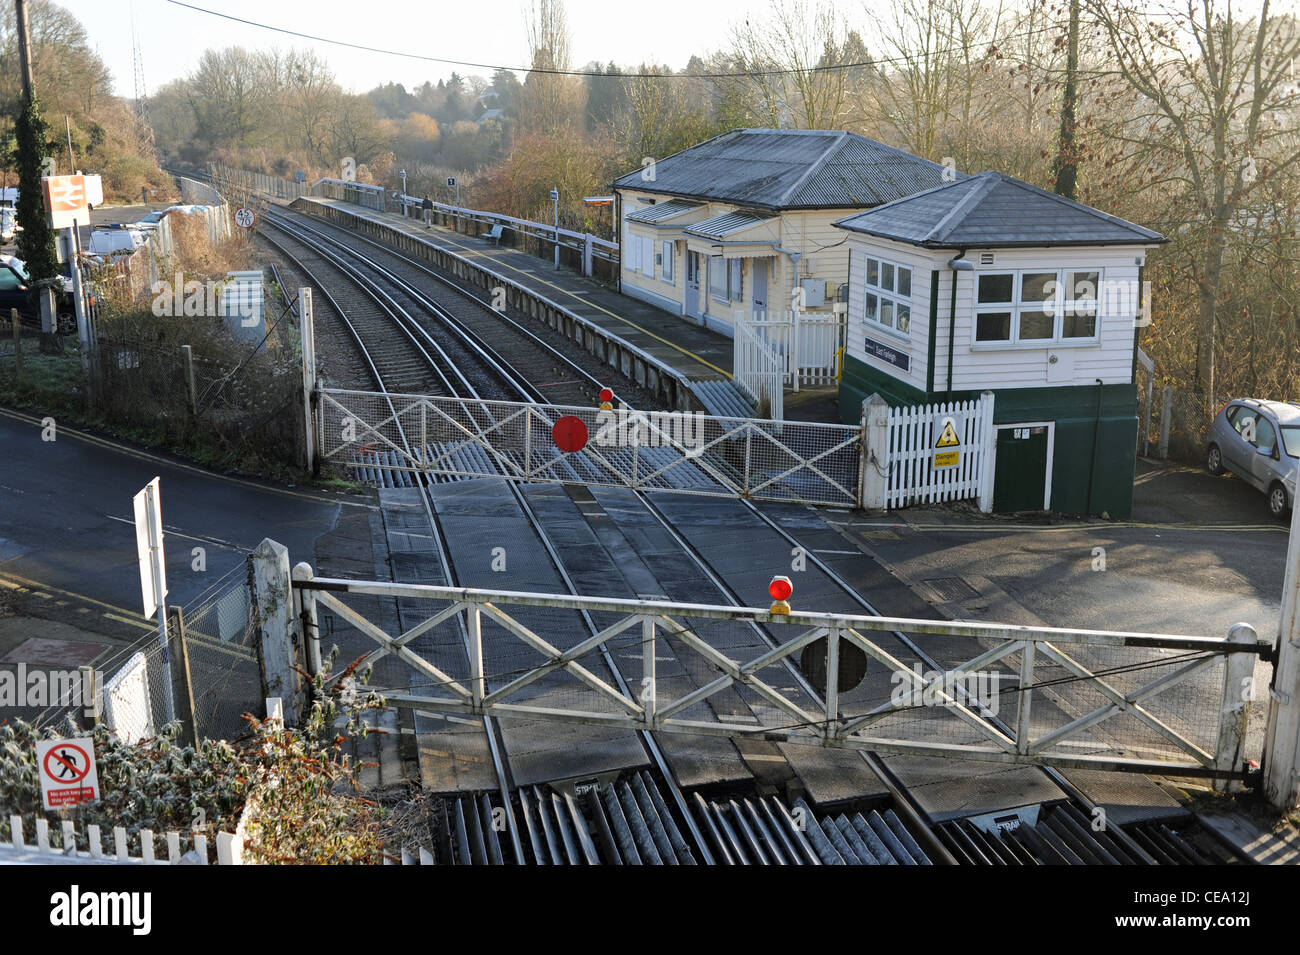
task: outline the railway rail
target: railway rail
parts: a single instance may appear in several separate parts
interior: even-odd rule
[[[606,383],[506,316],[497,312],[497,347],[509,347],[505,337],[532,339],[525,356],[512,346],[508,363],[478,325],[472,327],[432,293],[433,286],[455,287],[453,282],[398,252],[333,226],[317,229],[272,212],[263,219],[288,242],[264,236],[324,290],[342,272],[356,291],[330,301],[346,319],[382,393],[423,393],[555,403],[588,403]],[[728,861],[737,854],[737,837],[743,841],[751,858],[790,856],[814,864],[830,861],[820,845],[811,848],[777,820],[760,834],[756,809],[746,804],[750,822],[736,815],[735,822],[750,828],[722,833],[721,818],[699,809],[693,815],[677,785],[664,753],[650,731],[639,735],[670,797],[665,801],[647,774],[615,786],[588,789],[580,799],[520,789],[512,806],[507,754],[497,726],[487,717],[483,722],[507,814],[509,847],[515,861],[568,864],[596,861],[596,846],[581,825],[579,803],[585,804],[605,855],[642,856],[660,851],[680,862]],[[455,835],[448,850],[462,862],[501,863],[505,855],[495,842],[492,803],[485,795],[446,802],[447,831]],[[632,491],[640,503],[676,541],[683,555],[699,569],[702,581],[736,606],[744,605],[734,591],[647,493]],[[916,832],[929,833],[912,799],[875,754],[860,755],[891,792],[899,812]],[[515,481],[504,481],[571,593],[577,592],[553,541]],[[848,598],[874,616],[880,611],[821,559],[810,553],[810,562]],[[422,498],[448,584],[454,574],[427,487],[421,482]],[[740,501],[755,519],[796,547],[798,539],[751,501]],[[1083,809],[1093,808],[1089,800],[1054,769],[1041,769]],[[904,633],[893,634],[902,648],[932,669],[943,668]],[[628,685],[608,647],[600,646],[602,659],[624,693]],[[932,838],[922,851],[946,862],[957,861],[942,841]],[[822,696],[799,668],[785,661],[792,676],[814,700]],[[844,853],[833,829],[824,829],[846,860],[862,846],[854,841]],[[1118,829],[1120,844],[1140,857],[1141,847]],[[488,308],[476,295],[456,288],[458,298]],[[547,364],[554,380],[532,383]],[[421,273],[421,288],[397,273]],[[410,387],[425,365],[426,387]],[[378,250],[364,255],[354,247],[358,241]],[[753,624],[761,639],[774,646],[772,636]],[[854,832],[840,819],[840,834],[852,838]],[[385,321],[402,335],[382,335]],[[599,631],[589,616],[584,623],[592,636]],[[573,392],[541,390],[577,385]],[[439,326],[436,337],[427,325],[429,318]],[[515,807],[525,823],[521,832]],[[286,248],[296,242],[297,256]]]

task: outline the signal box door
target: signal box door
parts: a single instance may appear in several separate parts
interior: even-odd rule
[[[997,428],[995,480],[992,510],[996,512],[1037,511],[1045,509],[1049,477],[1047,467],[1050,454],[1051,430],[1047,425],[1012,425]]]

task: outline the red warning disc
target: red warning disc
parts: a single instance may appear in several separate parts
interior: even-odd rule
[[[564,453],[569,453],[581,450],[588,442],[588,430],[583,420],[577,416],[567,415],[558,419],[553,426],[552,431],[553,440],[557,447]]]

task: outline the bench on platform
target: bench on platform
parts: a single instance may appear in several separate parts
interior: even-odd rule
[[[492,227],[484,237],[498,246],[503,234],[503,226],[499,223],[492,226]]]

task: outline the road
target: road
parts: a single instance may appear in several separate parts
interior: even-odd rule
[[[154,476],[160,477],[170,603],[184,605],[243,562],[243,556],[267,536],[282,542],[297,559],[310,559],[316,539],[336,525],[342,508],[365,505],[325,492],[277,488],[211,473],[152,454],[125,449],[104,440],[56,426],[54,441],[43,441],[41,423],[33,417],[0,409],[0,579],[42,585],[65,598],[83,597],[119,614],[139,616],[141,601],[131,497]]]

